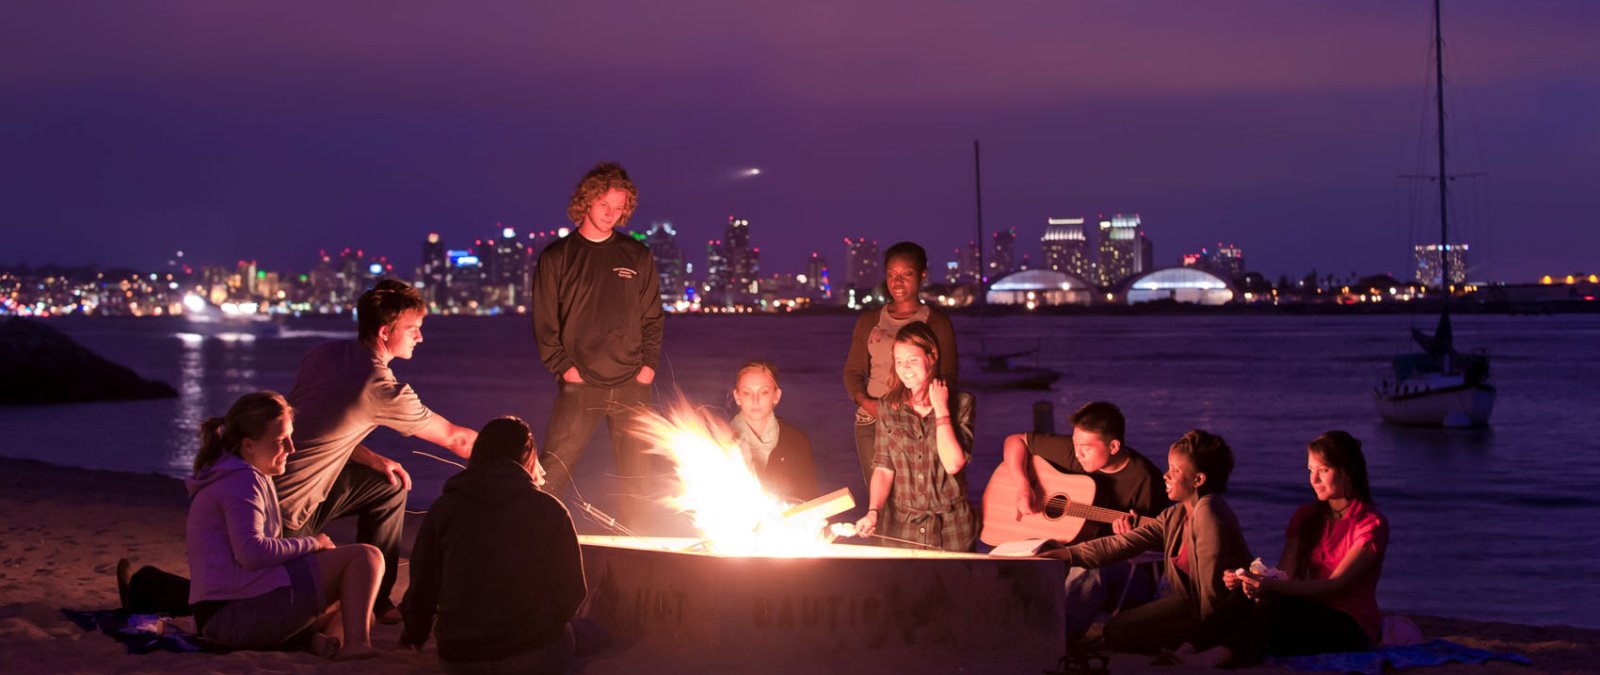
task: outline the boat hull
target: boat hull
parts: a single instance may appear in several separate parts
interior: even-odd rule
[[[1496,389],[1485,385],[1468,385],[1400,395],[1387,395],[1374,391],[1375,406],[1384,421],[1398,425],[1461,428],[1459,427],[1478,427],[1487,425],[1496,400]]]

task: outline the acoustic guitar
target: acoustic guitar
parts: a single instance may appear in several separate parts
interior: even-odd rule
[[[980,539],[991,547],[1005,542],[1031,538],[1046,538],[1068,543],[1076,538],[1087,521],[1111,523],[1130,514],[1092,505],[1097,486],[1089,475],[1062,473],[1046,460],[1037,456],[1030,456],[1029,473],[1040,508],[1038,513],[1025,515],[1018,512],[1016,501],[1022,486],[1003,464],[996,469],[985,489],[982,501],[983,523]],[[1136,518],[1134,524],[1141,522],[1142,518]]]

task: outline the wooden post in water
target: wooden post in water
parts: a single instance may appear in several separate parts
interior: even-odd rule
[[[1053,411],[1053,404],[1045,399],[1033,403],[1033,432],[1038,433],[1044,433],[1055,434]]]

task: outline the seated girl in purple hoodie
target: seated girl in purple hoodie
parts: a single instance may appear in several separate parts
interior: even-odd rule
[[[282,537],[280,511],[272,477],[283,473],[287,456],[292,452],[293,411],[279,393],[258,391],[238,398],[223,418],[207,418],[199,428],[200,445],[192,476],[186,482],[191,500],[187,521],[187,557],[193,579],[190,594],[200,635],[214,643],[238,649],[277,649],[308,635],[311,651],[327,657],[355,658],[377,655],[370,641],[371,608],[383,570],[383,559],[377,548],[363,544],[336,546],[324,534],[313,537]],[[338,608],[361,608],[341,613]]]

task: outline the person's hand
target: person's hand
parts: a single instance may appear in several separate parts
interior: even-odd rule
[[[1225,570],[1222,575],[1222,580],[1227,590],[1232,591],[1237,590],[1240,586],[1240,575],[1234,570]]]
[[[935,378],[929,384],[928,390],[929,402],[936,417],[949,417],[949,392],[947,383],[943,379]]]
[[[575,366],[573,366],[564,371],[561,376],[562,381],[570,383],[583,383],[584,381]]]
[[[1017,494],[1016,505],[1017,512],[1021,515],[1034,515],[1038,513],[1037,497],[1034,493],[1032,485],[1024,484]]]
[[[637,382],[648,385],[652,383],[655,377],[655,370],[648,366],[641,366],[641,367],[635,378]]]
[[[313,537],[318,547],[318,550],[330,550],[336,548],[336,545],[326,533],[318,533]]]
[[[878,519],[879,511],[875,509],[869,511],[856,522],[856,536],[861,537],[869,537],[874,533]]]
[[[397,485],[409,492],[412,488],[412,480],[405,468],[398,462],[380,455],[378,458],[381,464],[380,470],[386,477],[391,485]]]
[[[872,417],[877,418],[879,415],[879,400],[871,397],[863,399],[860,404],[860,407],[870,414]]]
[[[1127,515],[1117,519],[1112,525],[1114,534],[1122,534],[1136,527],[1136,523],[1138,516],[1134,511],[1130,509]]]
[[[1264,592],[1262,585],[1264,579],[1251,573],[1247,572],[1239,577],[1239,583],[1246,596],[1254,600],[1260,600]]]

